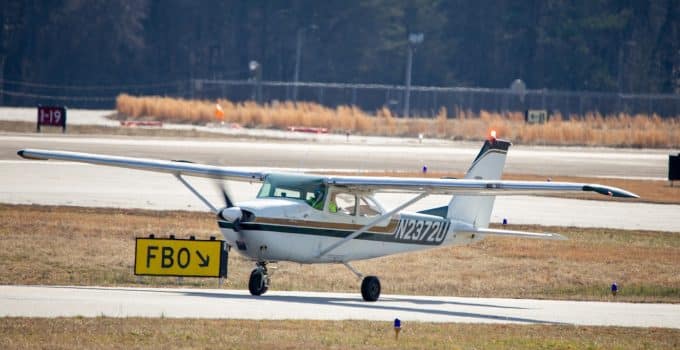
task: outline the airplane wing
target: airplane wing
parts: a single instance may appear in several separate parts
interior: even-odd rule
[[[389,177],[338,176],[337,176],[328,176],[327,183],[358,191],[401,192],[426,192],[430,194],[469,195],[508,195],[541,194],[556,192],[593,192],[614,197],[639,198],[638,195],[619,188],[595,184],[563,182],[517,181],[493,180],[459,179],[409,178]]]
[[[618,188],[596,184],[561,182],[517,181],[493,180],[416,178],[348,176],[327,176],[325,183],[359,191],[400,192],[427,192],[428,194],[499,195],[534,194],[557,192],[572,192],[577,191],[594,192],[615,197],[638,198],[636,194]],[[241,181],[263,181],[269,172],[256,172],[218,166],[198,164],[187,162],[104,155],[75,152],[32,149],[24,149],[17,152],[19,156],[29,159],[45,160],[52,159],[78,162],[182,175]]]
[[[177,175],[185,175],[218,179],[242,181],[263,181],[267,173],[246,171],[232,168],[209,165],[198,164],[182,161],[171,161],[141,158],[115,156],[63,151],[57,151],[33,149],[18,150],[17,154],[22,157],[27,159],[46,160],[51,159],[77,162],[134,169],[167,173]]]

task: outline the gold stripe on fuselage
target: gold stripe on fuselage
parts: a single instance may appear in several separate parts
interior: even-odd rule
[[[325,222],[291,219],[269,218],[261,218],[259,217],[250,222],[262,224],[280,225],[307,228],[329,229],[355,231],[364,226],[359,224],[339,223]],[[399,220],[392,219],[387,226],[374,226],[366,232],[378,233],[393,234],[399,222]]]

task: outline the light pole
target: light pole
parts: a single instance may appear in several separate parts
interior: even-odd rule
[[[261,94],[262,96],[261,88],[262,67],[256,60],[251,60],[249,63],[249,67],[250,71],[255,83],[253,92],[254,98],[258,104],[261,103]]]
[[[312,25],[308,27],[298,28],[296,35],[296,55],[294,71],[293,99],[294,102],[297,102],[297,95],[298,87],[297,85],[299,81],[300,70],[302,49],[304,38],[304,34],[308,28],[314,30],[318,28],[316,25]]]
[[[404,110],[403,115],[407,118],[409,117],[410,101],[411,77],[412,69],[413,54],[415,50],[416,45],[420,44],[424,39],[424,33],[410,33],[408,40],[408,55],[407,59],[406,82],[405,94],[404,103]]]

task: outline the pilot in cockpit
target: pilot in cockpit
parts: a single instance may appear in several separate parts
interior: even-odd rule
[[[325,192],[323,188],[319,188],[308,198],[306,202],[311,206],[316,209],[319,210],[323,210],[324,203],[325,197]]]

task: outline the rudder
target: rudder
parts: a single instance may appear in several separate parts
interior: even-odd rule
[[[501,179],[502,174],[508,150],[511,144],[509,141],[492,138],[486,140],[484,144],[465,176],[465,179],[490,180],[497,180]],[[453,197],[449,205],[447,216],[448,218],[473,224],[475,227],[484,228],[488,227],[489,222],[495,200],[495,196],[483,196],[459,195]]]

